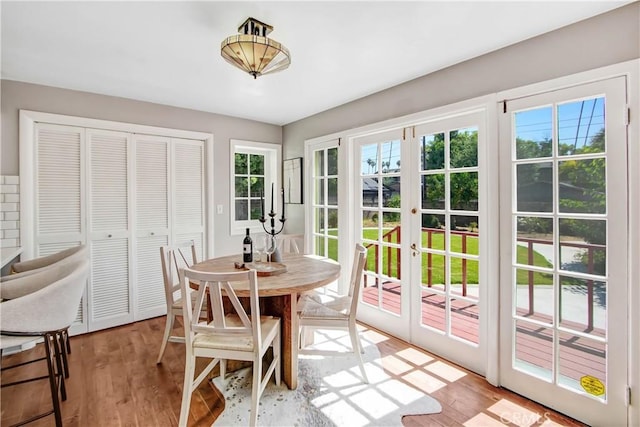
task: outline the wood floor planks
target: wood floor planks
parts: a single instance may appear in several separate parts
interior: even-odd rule
[[[184,360],[184,349],[182,344],[169,343],[161,365],[155,363],[164,327],[164,318],[160,317],[120,327],[71,338],[72,353],[69,357],[71,376],[67,381],[68,400],[62,403],[63,425],[72,427],[99,426],[176,426],[179,418],[183,382]],[[480,377],[399,340],[362,325],[362,333],[376,341],[388,374],[408,384],[413,380],[416,386],[431,389],[431,395],[440,401],[444,411],[438,414],[404,417],[403,422],[406,427],[484,425],[491,421],[499,424],[509,424],[505,417],[501,422],[500,411],[514,407],[547,418],[560,425],[577,426],[581,424],[506,390],[493,387]],[[0,425],[9,425],[50,407],[49,389],[46,381],[2,389]],[[216,390],[207,384],[202,384],[193,396],[190,411],[189,424],[193,426],[210,426],[224,408],[224,404]],[[34,349],[3,358],[3,366],[32,358],[44,352],[40,345]],[[41,427],[54,425],[54,417],[50,416],[30,425]],[[23,369],[23,373],[43,372],[42,362]],[[2,375],[3,383],[16,377],[16,373],[10,371]]]

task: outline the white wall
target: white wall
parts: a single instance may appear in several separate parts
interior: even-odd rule
[[[280,126],[226,116],[115,97],[5,80],[1,82],[1,110],[2,132],[0,175],[19,175],[18,130],[18,113],[20,109],[114,121],[210,133],[214,135],[214,205],[224,205],[223,215],[214,213],[214,255],[240,253],[242,236],[230,236],[229,204],[230,200],[229,187],[230,171],[229,151],[230,139],[249,140],[281,144],[282,138],[282,130]]]
[[[394,118],[500,91],[629,60],[640,58],[640,2],[635,2],[621,8],[458,64],[284,126],[283,137],[283,159],[303,156],[305,140]],[[287,231],[293,233],[304,233],[304,205],[288,205]]]

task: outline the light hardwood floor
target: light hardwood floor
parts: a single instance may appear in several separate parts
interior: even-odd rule
[[[179,416],[184,365],[184,350],[181,344],[169,343],[161,365],[155,364],[164,327],[164,316],[120,327],[71,338],[72,352],[70,359],[71,376],[67,381],[68,400],[62,404],[64,426],[176,426]],[[432,426],[477,426],[524,425],[522,421],[530,421],[525,425],[558,425],[577,426],[581,424],[509,391],[491,386],[483,378],[397,339],[363,325],[363,333],[378,345],[385,369],[389,375],[428,392],[441,403],[443,410],[440,414],[404,417],[403,422],[406,427]],[[7,426],[51,407],[47,381],[33,383],[2,389],[0,425]],[[203,384],[193,396],[189,424],[196,426],[210,426],[224,407],[219,395],[210,385]],[[1,365],[5,366],[34,357],[43,351],[40,344],[34,349],[3,358]],[[22,368],[22,373],[29,375],[44,371],[44,363],[37,363],[38,367]],[[53,417],[49,416],[30,425],[37,426],[54,426]],[[2,375],[2,383],[15,379],[17,373],[10,371]],[[536,415],[540,417],[537,422],[531,423]]]

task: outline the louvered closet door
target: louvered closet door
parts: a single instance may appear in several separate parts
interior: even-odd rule
[[[129,213],[129,166],[130,134],[125,133],[87,129],[87,138],[90,191],[88,195],[89,208],[88,217],[92,257],[92,267],[89,291],[89,330],[96,330],[115,326],[133,321],[132,300],[130,289],[131,278],[130,265],[130,233],[131,227]]]
[[[86,191],[83,183],[84,169],[84,128],[37,123],[36,128],[36,153],[35,206],[38,207],[35,214],[35,257],[45,256],[84,243],[86,239],[83,200]],[[70,330],[71,333],[79,333],[87,331],[86,312],[86,299],[84,296],[78,308],[77,317]]]
[[[203,245],[204,241],[205,220],[204,211],[204,182],[205,178],[204,153],[204,142],[200,141],[175,138],[171,140],[172,145],[173,185],[173,216],[172,220],[173,240],[174,245],[182,246],[193,240],[196,245],[198,260],[202,260],[206,256]]]
[[[160,246],[169,244],[169,206],[170,200],[169,175],[169,155],[170,139],[158,136],[134,135],[135,163],[135,215],[136,245],[135,249],[136,259],[134,266],[136,279],[134,288],[135,314],[135,321],[166,314],[166,303],[160,259]]]

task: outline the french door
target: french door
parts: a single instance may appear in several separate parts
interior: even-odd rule
[[[362,137],[355,139],[356,163],[360,168],[356,191],[357,196],[356,237],[368,250],[359,318],[364,321],[482,374],[486,371],[485,321],[482,311],[485,281],[483,267],[484,241],[480,232],[484,226],[483,203],[485,178],[480,169],[479,154],[484,148],[485,121],[483,112],[473,112],[410,127]]]
[[[500,381],[503,386],[592,425],[626,425],[627,421],[627,274],[627,204],[625,96],[625,79],[621,77],[508,101],[500,117],[501,149],[501,276]]]

